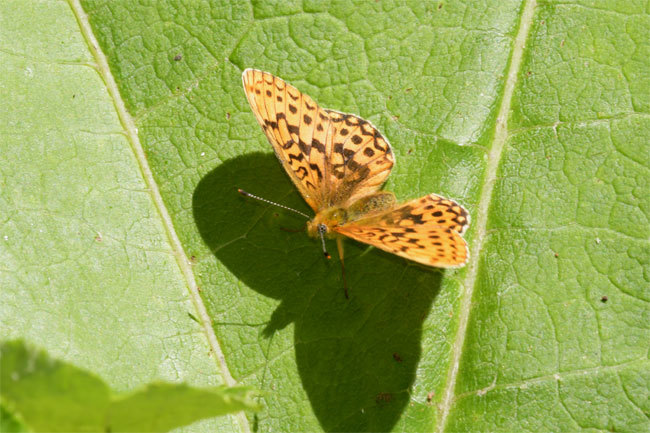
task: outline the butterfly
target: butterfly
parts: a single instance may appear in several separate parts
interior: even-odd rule
[[[470,215],[460,204],[433,193],[398,205],[394,194],[380,189],[395,163],[395,158],[390,144],[370,122],[357,116],[320,107],[313,99],[285,81],[269,73],[247,68],[242,75],[243,87],[252,110],[273,148],[278,159],[304,199],[317,215],[307,223],[307,231],[310,236],[321,239],[326,257],[325,238],[336,239],[341,262],[343,265],[343,238],[348,237],[421,264],[443,268],[455,268],[465,266],[469,256],[468,246],[462,235],[469,226]],[[258,197],[240,190],[242,194],[259,199]]]

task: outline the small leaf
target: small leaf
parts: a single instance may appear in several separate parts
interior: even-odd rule
[[[148,385],[144,389],[123,394],[113,394],[101,379],[92,374],[66,363],[51,359],[45,352],[26,347],[20,340],[0,344],[0,394],[4,403],[30,428],[37,431],[165,431],[203,419],[243,410],[258,410],[260,406],[252,400],[253,394],[249,387],[219,387],[203,389],[190,387],[184,384],[157,383]]]
[[[176,427],[189,424],[199,419],[213,417],[244,410],[260,410],[259,405],[254,402],[252,388],[248,387],[218,387],[210,389],[199,389],[180,384],[155,383],[149,385],[143,389],[114,399],[109,410],[108,421],[110,431],[154,432],[161,431],[166,431]]]

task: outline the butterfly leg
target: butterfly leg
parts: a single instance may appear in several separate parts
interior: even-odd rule
[[[344,262],[344,246],[343,241],[345,240],[341,237],[337,237],[337,247],[339,255],[341,266],[342,274],[342,278],[344,286],[344,292],[346,299],[349,299],[347,282],[346,280]]]
[[[280,227],[280,230],[291,233],[296,233],[305,231],[306,227],[306,225],[303,225],[302,227],[298,229],[294,229],[282,227]]]

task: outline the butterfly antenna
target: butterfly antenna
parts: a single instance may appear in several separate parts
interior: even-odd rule
[[[269,204],[288,210],[303,216],[308,219],[312,218],[308,215],[295,209],[282,205],[249,193],[239,188],[238,187],[238,192],[242,195],[246,197],[250,197]]]
[[[318,231],[322,242],[322,246],[324,255],[327,259],[331,259],[331,255],[328,253],[326,249],[325,238],[324,236],[327,230],[327,227],[323,224],[319,224],[318,227]]]

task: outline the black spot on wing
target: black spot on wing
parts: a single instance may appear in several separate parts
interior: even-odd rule
[[[320,142],[320,141],[316,139],[312,139],[312,148],[316,149],[319,153],[324,154],[326,149],[325,148],[324,144]]]
[[[319,179],[322,179],[323,177],[322,173],[318,165],[313,163],[310,163],[309,166],[313,171],[315,171]]]
[[[301,166],[295,171],[295,172],[300,180],[306,179],[304,178],[307,177],[308,173],[307,169],[305,167]]]
[[[342,152],[344,159],[345,162],[349,162],[347,161],[354,156],[355,153],[356,152],[350,149],[343,149],[343,152]]]
[[[310,148],[310,146],[301,139],[299,139],[298,144],[299,147],[302,153],[307,154],[309,154]]]

